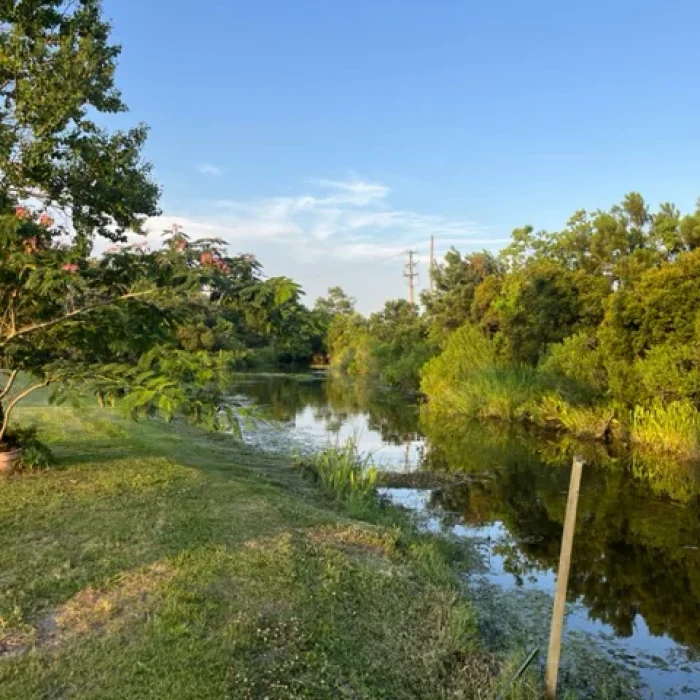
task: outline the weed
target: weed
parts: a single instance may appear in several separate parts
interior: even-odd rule
[[[341,500],[364,500],[374,495],[378,479],[377,469],[371,464],[371,455],[361,455],[357,448],[357,442],[351,438],[342,445],[327,449],[314,456],[311,461],[302,463],[306,470],[311,472],[321,483],[325,489]]]

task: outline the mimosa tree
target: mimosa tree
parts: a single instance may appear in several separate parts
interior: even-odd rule
[[[235,352],[189,352],[178,347],[175,330],[193,308],[207,302],[206,285],[228,273],[220,241],[189,242],[176,231],[156,253],[141,245],[124,246],[128,232],[139,232],[146,217],[157,214],[158,189],[140,153],[146,138],[146,127],[109,133],[96,123],[96,115],[126,110],[113,81],[119,48],[109,43],[109,26],[102,18],[99,0],[10,0],[0,3],[0,373],[0,449],[6,449],[12,409],[33,391],[52,384],[59,394],[73,390],[94,392],[100,398],[122,399],[133,413],[184,412],[197,420],[217,421],[221,405],[212,389],[217,372],[235,357]],[[103,255],[95,256],[92,243],[101,238],[117,244]]]

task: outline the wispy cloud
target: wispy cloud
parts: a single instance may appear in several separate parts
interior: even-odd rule
[[[273,196],[247,200],[231,199],[200,203],[189,211],[169,211],[148,221],[146,227],[154,244],[164,229],[177,221],[191,237],[218,237],[227,241],[232,252],[254,252],[270,274],[285,274],[297,278],[312,295],[322,294],[329,285],[342,284],[367,308],[376,308],[387,299],[404,293],[400,258],[409,247],[418,251],[420,262],[427,255],[429,236],[435,235],[439,253],[453,245],[462,250],[497,247],[503,240],[492,236],[487,228],[468,219],[410,210],[393,206],[391,188],[381,183],[353,178],[346,181],[319,179],[307,181],[306,190],[292,196]]]
[[[208,162],[204,162],[196,165],[195,167],[197,171],[201,173],[206,175],[219,176],[225,173],[226,169]]]
[[[357,180],[346,181],[312,180],[314,191],[293,196],[272,197],[250,200],[218,200],[211,203],[211,211],[204,216],[206,220],[215,221],[234,239],[302,238],[331,245],[344,243],[348,238],[377,239],[384,249],[386,242],[400,240],[406,245],[425,241],[430,234],[457,239],[467,244],[475,237],[484,239],[485,229],[474,221],[393,208],[389,203],[390,188],[383,184]]]
[[[325,179],[311,179],[310,183],[320,188],[332,191],[336,194],[326,197],[326,201],[330,200],[335,201],[358,205],[367,205],[376,204],[387,198],[391,191],[389,187],[383,184],[364,181],[358,179],[347,181],[341,181]]]

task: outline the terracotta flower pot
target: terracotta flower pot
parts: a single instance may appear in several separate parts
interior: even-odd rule
[[[22,455],[22,448],[15,448],[8,451],[0,451],[0,476],[11,474],[15,469]]]

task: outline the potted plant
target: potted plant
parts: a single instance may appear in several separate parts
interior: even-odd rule
[[[8,475],[14,472],[22,457],[22,447],[8,441],[1,445],[0,446],[0,476]]]

